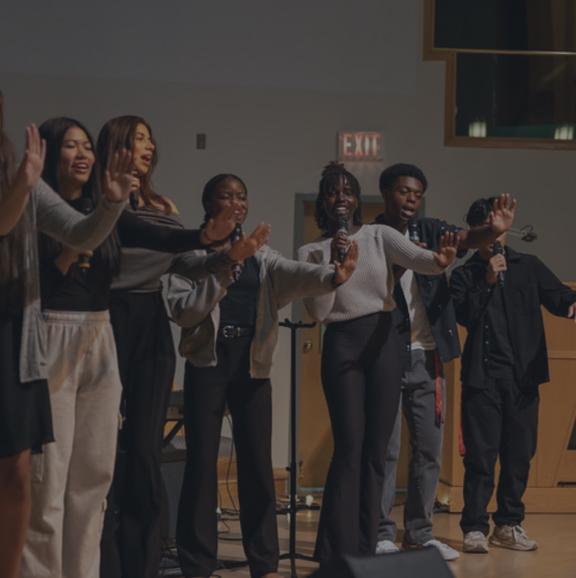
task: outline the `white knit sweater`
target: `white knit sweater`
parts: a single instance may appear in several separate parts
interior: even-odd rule
[[[439,274],[443,269],[437,265],[432,252],[419,247],[393,228],[383,225],[363,225],[357,232],[349,237],[358,244],[359,253],[357,267],[351,278],[332,293],[304,300],[307,310],[315,320],[327,323],[349,320],[378,312],[394,310],[395,306],[393,296],[394,281],[392,266],[396,264],[423,274]],[[323,238],[303,246],[297,251],[300,260],[318,264],[329,264],[331,256],[331,238]]]

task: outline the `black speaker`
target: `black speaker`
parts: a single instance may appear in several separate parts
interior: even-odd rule
[[[422,549],[362,558],[345,557],[340,560],[336,560],[322,567],[311,575],[310,578],[454,578],[454,575],[436,548],[432,547],[427,547]]]

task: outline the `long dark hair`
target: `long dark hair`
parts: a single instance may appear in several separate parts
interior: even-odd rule
[[[324,198],[328,194],[337,186],[341,178],[344,178],[350,186],[352,192],[356,197],[358,201],[358,205],[353,215],[352,220],[353,224],[358,226],[362,225],[361,200],[361,191],[359,183],[355,176],[344,168],[343,164],[335,162],[330,162],[323,170],[319,186],[319,190],[315,205],[315,218],[318,228],[322,231],[324,235],[328,235],[330,227],[330,220],[324,206]]]
[[[202,194],[202,205],[205,211],[204,222],[206,222],[212,217],[208,213],[209,206],[219,186],[224,182],[228,180],[233,180],[239,182],[246,193],[248,192],[245,182],[237,175],[228,173],[221,173],[211,178],[204,186]]]
[[[7,236],[0,238],[0,311],[7,312],[18,305],[22,306],[27,283],[32,282],[29,276],[29,271],[34,276],[37,266],[30,253],[29,242],[32,231],[32,204],[30,201],[16,226]],[[12,144],[0,127],[0,201],[13,181],[15,169],[15,156]]]
[[[56,192],[60,193],[60,184],[58,178],[58,170],[63,142],[67,131],[72,128],[78,128],[83,131],[94,150],[94,141],[88,129],[81,123],[74,119],[66,117],[56,117],[46,121],[39,127],[40,135],[46,142],[46,157],[42,177]],[[111,276],[117,272],[119,267],[120,253],[118,233],[114,230],[104,242],[94,251],[94,259],[103,265]],[[82,187],[82,199],[90,199],[93,209],[97,204],[101,194],[100,180],[98,168],[98,157],[87,183]],[[46,235],[39,235],[40,259],[54,259],[61,250],[61,244]],[[69,203],[79,209],[77,200]]]
[[[101,176],[110,159],[115,153],[124,149],[133,151],[136,131],[139,124],[146,126],[150,134],[155,147],[152,156],[150,169],[146,175],[140,177],[141,186],[140,195],[146,207],[160,207],[166,215],[173,212],[173,205],[164,197],[153,190],[151,176],[158,160],[157,148],[150,125],[143,118],[132,115],[126,115],[111,119],[101,128],[97,141],[97,155],[100,165]]]

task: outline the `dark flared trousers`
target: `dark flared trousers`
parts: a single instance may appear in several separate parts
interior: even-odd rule
[[[182,570],[185,576],[210,576],[217,566],[217,461],[223,415],[227,406],[232,417],[234,441],[237,455],[237,468],[242,538],[252,577],[255,578],[277,570],[279,551],[276,520],[276,507],[271,456],[272,413],[271,402],[271,385],[269,379],[254,379],[250,377],[249,366],[251,336],[219,341],[217,347],[218,363],[216,367],[200,368],[187,363],[185,375],[185,420],[187,451],[187,460],[178,514],[177,531],[177,547]]]
[[[162,496],[162,482],[160,464],[162,438],[169,397],[175,370],[175,354],[171,331],[161,293],[113,292],[110,310],[118,354],[120,372],[123,388],[121,411],[124,419],[119,437],[117,461],[112,487],[109,495],[101,548],[101,578],[157,578],[161,556],[161,536],[160,527]]]
[[[524,506],[522,499],[527,484],[531,460],[536,450],[539,397],[537,389],[521,389],[513,379],[506,380],[501,379],[492,381],[487,389],[462,388],[462,427],[465,449],[464,507],[460,524],[463,532],[480,531],[487,534],[489,530],[488,504],[494,491],[494,471],[497,459],[500,458],[500,474],[497,491],[497,510],[492,517],[496,525],[516,525],[521,523],[524,517]]]
[[[392,322],[390,313],[379,313],[344,322],[329,324],[325,332],[322,355],[322,381],[330,415],[334,442],[334,451],[325,487],[315,552],[315,556],[323,564],[341,555],[368,556],[375,552],[377,538],[387,445],[394,426],[400,399],[400,387],[405,358],[396,328]]]

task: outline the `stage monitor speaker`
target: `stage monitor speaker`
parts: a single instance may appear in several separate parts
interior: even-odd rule
[[[436,548],[428,547],[422,549],[363,558],[346,557],[328,564],[312,574],[309,578],[454,578],[454,575]]]

